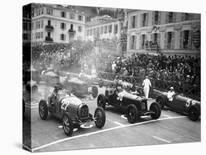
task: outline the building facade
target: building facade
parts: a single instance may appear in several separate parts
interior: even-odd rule
[[[31,32],[32,30],[31,37],[32,43],[53,43],[51,42],[60,43],[68,43],[72,40],[75,39],[79,39],[84,40],[85,38],[85,23],[86,18],[84,13],[83,12],[79,12],[69,8],[62,6],[56,5],[34,4],[33,9],[32,15]]]
[[[153,53],[160,52],[166,54],[200,54],[200,14],[183,13],[175,12],[150,11],[141,10],[132,11],[128,12],[128,28],[127,33],[128,37],[127,42],[127,54],[129,55],[135,52],[140,53]]]
[[[91,21],[86,24],[86,40],[90,40],[93,41],[98,38],[99,39],[116,39],[120,37],[121,25],[120,19],[113,19],[109,16],[105,15],[106,16],[98,16],[91,19]]]

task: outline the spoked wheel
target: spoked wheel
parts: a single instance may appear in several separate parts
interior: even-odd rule
[[[73,127],[74,129],[72,121],[66,113],[63,117],[63,128],[64,132],[67,136],[71,136],[73,132]]]
[[[139,119],[140,115],[139,117],[138,110],[135,105],[129,105],[127,109],[127,118],[129,123],[134,123],[138,120],[136,119]]]
[[[39,113],[40,117],[42,120],[46,120],[48,116],[48,108],[47,104],[45,100],[41,100],[39,103]]]
[[[197,121],[200,115],[199,110],[198,112],[197,108],[193,107],[189,110],[188,115],[190,119],[190,120],[195,121]]]
[[[154,113],[151,114],[151,116],[153,119],[158,119],[159,118],[161,114],[161,110],[159,105],[157,105],[159,104],[155,102],[153,103],[152,103],[150,107],[150,111]]]
[[[102,107],[105,111],[106,104],[106,100],[104,95],[100,94],[98,97],[97,102],[97,106],[100,107]]]
[[[97,128],[101,128],[105,125],[106,117],[105,112],[102,107],[98,107],[95,111],[94,115],[95,123],[95,124]]]

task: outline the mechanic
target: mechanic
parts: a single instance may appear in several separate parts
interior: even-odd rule
[[[174,88],[172,87],[170,87],[170,89],[167,94],[167,97],[170,103],[171,102],[173,101],[173,98],[175,94]]]
[[[150,87],[152,86],[150,81],[148,77],[149,76],[146,76],[142,84],[144,92],[146,99],[148,99],[149,95]]]

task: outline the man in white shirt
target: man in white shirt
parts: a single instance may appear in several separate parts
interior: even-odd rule
[[[173,98],[175,94],[174,88],[172,87],[170,87],[170,89],[167,94],[167,97],[170,102],[174,101],[173,100]]]
[[[152,86],[150,80],[149,81],[148,76],[146,76],[142,84],[144,92],[146,99],[148,99],[149,95],[150,87]]]

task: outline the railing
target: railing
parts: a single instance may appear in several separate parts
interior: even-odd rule
[[[45,36],[45,41],[48,42],[53,42],[53,39],[52,38],[47,36],[46,38]]]
[[[45,27],[46,31],[49,31],[50,32],[54,30],[54,27],[50,25],[46,25]]]

